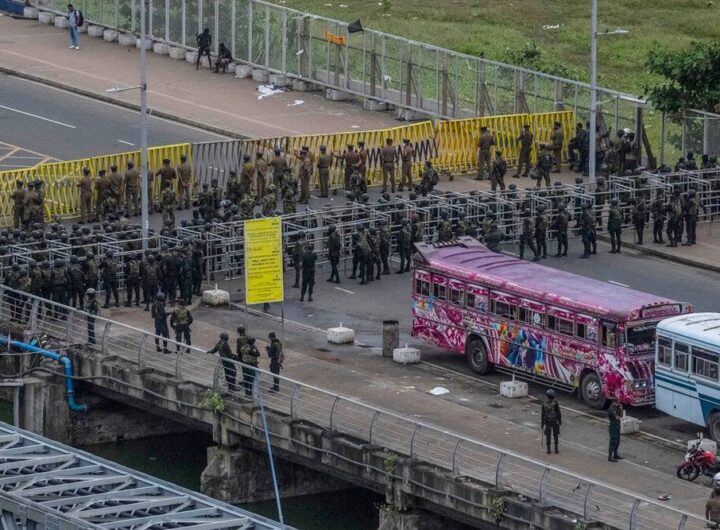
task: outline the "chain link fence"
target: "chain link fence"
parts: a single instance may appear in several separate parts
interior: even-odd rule
[[[83,346],[103,356],[116,356],[136,364],[139,369],[151,369],[168,377],[190,382],[217,392],[228,392],[234,398],[248,400],[244,393],[254,384],[267,409],[295,420],[314,424],[333,433],[344,434],[409,459],[415,463],[427,463],[447,472],[454,478],[470,479],[491,487],[518,495],[548,507],[560,509],[586,524],[602,524],[614,529],[647,530],[699,530],[706,527],[703,519],[609,485],[551,466],[456,433],[280,376],[234,362],[207,355],[205,351],[169,340],[166,345],[182,354],[156,354],[162,340],[148,332],[101,317],[93,317],[84,312],[4,287],[0,287],[0,325],[22,325],[34,335],[46,335],[60,348]],[[426,484],[419,479],[409,479],[417,488],[430,490],[435,484]],[[254,381],[241,377],[249,371],[255,374]],[[278,378],[279,386],[276,392],[274,378]],[[128,383],[115,379],[113,383]],[[94,326],[87,325],[90,318]],[[367,466],[365,461],[356,464]]]

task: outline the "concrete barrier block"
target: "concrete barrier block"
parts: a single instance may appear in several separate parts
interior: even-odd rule
[[[120,45],[130,47],[134,47],[136,43],[136,38],[134,35],[125,33],[124,34],[120,34],[118,38],[118,41]]]
[[[175,47],[171,47],[169,53],[170,58],[177,60],[184,60],[186,57],[186,50],[183,48]]]
[[[326,89],[325,98],[334,101],[347,101],[355,99],[354,95],[349,93],[334,89]]]
[[[336,344],[352,344],[354,341],[354,336],[355,334],[353,329],[345,327],[344,328],[341,323],[340,327],[330,328],[327,331],[327,339],[329,343]]]
[[[388,111],[388,104],[386,103],[371,99],[364,99],[363,102],[363,109],[370,111]]]
[[[145,47],[146,51],[148,51],[152,50],[153,46],[153,42],[151,38],[146,37],[145,42]],[[141,47],[141,40],[140,38],[136,38],[136,48],[140,49]]]
[[[38,19],[39,23],[44,24],[54,24],[55,16],[53,13],[45,12],[39,12],[38,17]]]
[[[228,291],[221,290],[216,287],[215,289],[203,291],[203,295],[202,299],[205,304],[212,306],[218,306],[225,305],[229,304],[230,297]]]
[[[401,121],[412,121],[423,120],[428,119],[428,115],[424,113],[402,108],[396,108],[396,118]]]
[[[639,432],[640,428],[640,420],[636,418],[626,415],[624,415],[621,420],[620,430],[621,434],[631,434]]]
[[[38,19],[39,15],[39,11],[37,8],[30,6],[25,6],[23,10],[23,17],[27,19]]]
[[[91,25],[89,26],[88,27],[88,35],[94,37],[99,37],[97,38],[103,37],[104,32],[104,28],[100,26],[95,25]]]
[[[269,77],[269,83],[278,87],[287,87],[292,84],[292,80],[290,77],[278,74],[270,74]]]
[[[103,33],[103,39],[108,42],[113,42],[117,41],[119,34],[117,31],[109,29],[105,29]]]
[[[187,51],[185,55],[185,59],[187,63],[195,64],[197,60],[197,55],[198,55],[197,51]]]
[[[395,348],[393,351],[393,361],[397,363],[405,365],[408,364],[415,364],[421,362],[421,357],[420,352],[417,348],[407,347],[401,348]]]
[[[252,72],[252,77],[254,81],[261,83],[267,83],[269,79],[269,74],[267,71],[260,69],[253,69]]]
[[[54,18],[54,24],[56,27],[63,28],[63,29],[68,27],[68,20],[62,15],[56,15]]]
[[[153,51],[155,54],[162,55],[168,55],[170,50],[170,46],[164,43],[156,42],[158,43],[154,43],[153,47]]]
[[[237,65],[235,72],[236,77],[241,78],[246,78],[250,76],[253,68],[248,65],[244,65],[240,64],[241,65]]]
[[[230,74],[234,75],[238,66],[238,64],[236,63],[231,63],[226,66],[226,72]]]
[[[314,83],[310,83],[300,79],[292,79],[291,84],[293,91],[303,92],[314,91],[319,91],[323,89],[323,87]]]
[[[88,26],[89,25],[85,24],[82,26],[78,27],[78,33],[80,34],[84,34],[88,32]]]
[[[505,397],[512,398],[526,397],[528,394],[528,385],[526,382],[511,380],[513,381],[502,381],[500,384],[500,394]]]
[[[210,62],[206,54],[201,57],[200,65],[204,68],[210,68],[211,66]]]

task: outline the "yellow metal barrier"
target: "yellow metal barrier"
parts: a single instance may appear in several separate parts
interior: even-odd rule
[[[437,158],[433,159],[437,168],[452,171],[470,171],[478,168],[478,144],[481,128],[485,126],[493,133],[496,143],[495,150],[501,150],[509,166],[516,166],[518,162],[519,150],[518,138],[524,124],[529,125],[534,135],[534,146],[531,156],[534,164],[537,154],[537,149],[540,143],[551,143],[551,134],[554,122],[559,121],[565,133],[565,149],[573,131],[574,114],[570,110],[538,114],[522,114],[443,121],[438,123],[435,133],[435,139],[437,147]]]
[[[430,160],[436,156],[433,125],[431,121],[426,121],[387,129],[318,135],[298,136],[250,140],[244,142],[244,149],[254,157],[257,151],[268,153],[267,158],[271,156],[273,147],[280,147],[286,152],[291,163],[296,167],[298,163],[297,155],[303,146],[307,146],[317,160],[320,145],[326,145],[329,153],[341,156],[346,150],[348,144],[352,144],[357,151],[359,141],[365,141],[365,148],[368,153],[367,166],[367,178],[369,184],[381,180],[382,174],[380,151],[384,147],[387,138],[392,138],[394,147],[400,152],[403,139],[408,139],[415,148],[415,157],[413,167],[413,179],[417,178],[419,170],[426,160]],[[331,187],[342,187],[344,180],[343,164],[341,158],[334,158],[331,168]],[[317,172],[314,168],[313,185],[317,186]],[[400,167],[398,166],[396,180],[399,184]]]
[[[133,160],[138,169],[140,166],[140,150],[62,162],[41,164],[34,167],[0,172],[0,210],[7,221],[12,219],[13,202],[10,196],[16,185],[15,181],[20,180],[26,183],[32,180],[40,180],[44,183],[45,197],[45,208],[46,220],[56,215],[63,217],[74,217],[79,215],[79,190],[77,185],[82,175],[82,169],[88,167],[94,179],[102,168],[109,171],[110,166],[117,165],[119,172],[125,172],[128,160]],[[161,167],[163,159],[170,159],[172,165],[177,166],[180,162],[180,154],[188,155],[188,162],[192,164],[190,143],[148,148],[148,172],[152,182],[151,201],[159,199],[159,179],[152,179],[152,175]]]

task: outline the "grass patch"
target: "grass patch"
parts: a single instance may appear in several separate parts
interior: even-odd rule
[[[270,0],[277,4],[349,22],[359,18],[365,27],[470,54],[506,62],[511,60],[514,52],[531,43],[536,43],[546,63],[564,67],[571,78],[589,81],[589,65],[590,1],[569,2],[565,0],[404,0],[391,0],[386,3],[380,0]],[[630,31],[628,35],[600,37],[598,59],[599,82],[602,86],[624,91],[637,96],[643,95],[645,87],[657,80],[646,71],[644,64],[648,51],[656,46],[672,49],[682,49],[695,40],[717,41],[720,37],[720,1],[700,0],[681,0],[649,2],[645,0],[599,0],[599,31],[621,27]]]

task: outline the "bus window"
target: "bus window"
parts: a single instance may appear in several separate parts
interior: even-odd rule
[[[671,366],[672,356],[672,347],[671,340],[663,337],[659,337],[658,342],[658,346],[657,363],[667,366]]]
[[[692,372],[697,375],[706,378],[716,381],[718,381],[718,355],[707,350],[693,346],[692,349]]]
[[[585,339],[587,334],[587,327],[585,324],[577,323],[576,326],[576,336],[581,339]]]
[[[572,321],[555,316],[548,316],[548,327],[557,331],[562,334],[570,336],[574,336],[574,324]]]
[[[445,285],[433,284],[433,296],[438,300],[445,300],[446,298],[446,289]]]
[[[476,298],[475,294],[468,292],[466,295],[466,307],[473,309],[475,308]]]
[[[416,294],[420,295],[421,296],[429,296],[430,286],[429,282],[421,280],[417,279],[419,280],[416,280]]]
[[[680,343],[676,341],[674,345],[674,368],[679,371],[688,372],[688,358],[689,348],[687,344]]]
[[[449,289],[450,299],[449,297],[450,302],[458,305],[462,305],[463,301],[463,292],[452,288]]]
[[[539,327],[543,327],[543,314],[539,312],[533,311],[527,308],[521,307],[519,310],[519,321],[535,326]]]
[[[513,305],[503,302],[496,300],[492,300],[492,312],[503,317],[511,319],[515,319],[516,315],[516,305]]]
[[[610,348],[615,348],[616,344],[616,333],[617,327],[616,323],[612,322],[602,322],[602,342],[603,346]]]

